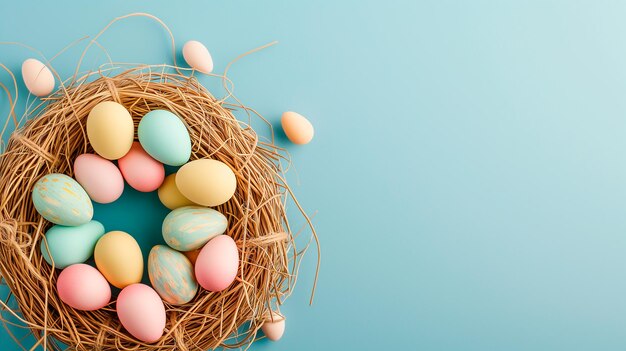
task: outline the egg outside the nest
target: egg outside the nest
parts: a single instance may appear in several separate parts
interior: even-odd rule
[[[23,62],[21,70],[23,80],[28,90],[34,95],[40,97],[48,95],[54,90],[55,84],[55,78],[51,71],[45,64],[38,60],[33,58],[29,58]]]
[[[272,311],[272,319],[268,316],[263,324],[261,328],[265,335],[268,339],[273,341],[277,341],[282,338],[285,330],[285,317],[276,312]]]
[[[314,128],[310,121],[305,117],[293,111],[288,111],[283,113],[281,120],[282,127],[288,139],[292,142],[300,145],[307,144],[314,138]]]
[[[200,72],[207,74],[213,71],[213,61],[211,56],[208,50],[205,45],[195,40],[192,40],[185,43],[182,50],[183,56],[188,65],[192,68]]]

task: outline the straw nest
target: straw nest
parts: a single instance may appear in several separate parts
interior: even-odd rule
[[[135,66],[110,78],[102,73],[69,82],[31,111],[28,121],[11,135],[0,161],[0,275],[9,288],[19,309],[9,309],[7,301],[2,301],[4,320],[17,319],[35,335],[37,344],[53,350],[65,349],[65,345],[77,350],[206,350],[221,346],[238,347],[249,345],[269,313],[282,303],[294,286],[301,252],[296,251],[293,232],[288,223],[285,210],[287,197],[294,196],[285,181],[281,164],[287,157],[271,140],[263,143],[249,125],[236,119],[232,112],[235,107],[254,115],[253,110],[214,98],[195,78],[183,74],[174,66],[175,72],[166,73],[166,66]],[[219,160],[231,166],[237,176],[237,190],[232,200],[215,208],[227,216],[229,223],[227,234],[236,240],[241,260],[237,280],[226,290],[215,294],[201,289],[192,301],[182,306],[173,306],[166,303],[167,323],[164,336],[155,344],[143,344],[125,332],[115,313],[115,296],[105,308],[92,312],[74,310],[60,301],[55,286],[59,272],[45,262],[38,248],[45,232],[51,225],[36,212],[31,200],[31,190],[38,179],[47,173],[62,173],[73,176],[73,161],[80,153],[93,152],[86,137],[86,119],[90,110],[101,101],[115,101],[125,106],[133,117],[136,126],[142,116],[150,110],[159,109],[170,110],[182,118],[186,124],[192,140],[192,159],[210,158]],[[302,212],[309,225],[309,218]]]

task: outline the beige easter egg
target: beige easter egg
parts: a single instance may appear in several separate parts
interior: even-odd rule
[[[272,311],[272,317],[267,316],[261,328],[265,335],[268,339],[273,341],[277,341],[283,336],[285,328],[285,317],[276,312]]]
[[[307,118],[295,112],[288,111],[283,113],[281,120],[281,124],[284,131],[289,140],[296,144],[306,144],[310,142],[313,138],[314,134],[314,129],[313,125],[309,122]]]
[[[87,135],[90,143],[96,153],[106,159],[112,160],[116,160],[126,155],[131,148],[134,138],[134,126],[132,117],[126,108],[120,104],[112,101],[106,101],[98,104],[90,111],[87,120]]]
[[[211,56],[207,48],[201,43],[197,41],[192,40],[187,42],[183,47],[183,57],[190,67],[194,69],[203,73],[210,73],[213,69],[213,61]]]
[[[224,163],[213,159],[200,159],[189,162],[181,167],[178,171],[175,180],[178,189],[184,197],[200,205],[207,206],[216,206],[224,203],[232,197],[236,189],[236,176],[230,167]]]
[[[22,63],[22,76],[27,89],[34,95],[41,97],[49,94],[53,91],[55,84],[55,79],[52,73],[48,67],[40,61],[33,58],[29,58]]]

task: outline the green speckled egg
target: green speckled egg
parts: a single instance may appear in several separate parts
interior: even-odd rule
[[[47,220],[56,224],[68,226],[77,226],[88,222],[92,219],[93,213],[93,208],[91,200],[83,188],[72,178],[66,175],[53,173],[46,175],[37,181],[32,192],[32,200],[37,211]]]
[[[93,220],[78,226],[66,226],[56,225],[50,228],[46,233],[46,241],[42,240],[40,247],[43,258],[51,265],[53,259],[55,268],[62,269],[70,265],[87,261],[93,254],[96,243],[105,231],[104,226],[98,221]]]
[[[153,110],[143,116],[138,126],[138,137],[142,147],[152,157],[162,163],[173,166],[181,166],[189,160],[191,153],[191,143],[190,136],[185,125],[180,118],[171,112],[164,110]]]
[[[210,208],[195,206],[186,206],[174,210],[169,213],[163,221],[162,230],[163,237],[168,245],[174,249],[180,251],[190,251],[200,248],[212,238],[224,233],[227,227],[227,218],[219,212]]]
[[[178,305],[187,303],[194,297],[198,289],[198,285],[195,279],[193,267],[190,261],[181,253],[163,245],[156,245],[151,249],[148,259],[148,272],[150,281],[153,287],[165,302],[166,301],[171,304]]]

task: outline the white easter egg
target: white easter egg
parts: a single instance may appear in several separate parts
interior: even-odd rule
[[[201,43],[197,41],[192,40],[187,42],[183,47],[183,56],[188,65],[192,68],[203,73],[210,73],[213,69],[213,61],[211,56],[207,48]]]

